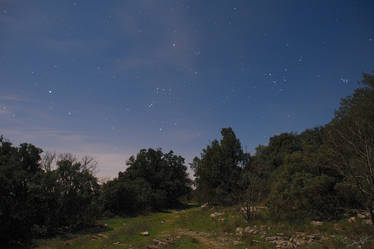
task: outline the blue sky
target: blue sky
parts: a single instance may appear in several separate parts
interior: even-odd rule
[[[251,152],[259,144],[266,144],[269,137],[282,132],[299,131],[328,123],[341,98],[351,94],[358,85],[362,73],[374,70],[374,1],[280,1],[276,0],[254,1],[182,1],[172,0],[100,1],[0,0],[0,134],[15,143],[30,142],[48,151],[66,152],[94,156],[99,162],[99,176],[114,176],[125,167],[126,159],[141,148],[160,147],[165,151],[172,149],[190,162],[212,140],[220,137],[220,128],[231,126],[245,147]]]

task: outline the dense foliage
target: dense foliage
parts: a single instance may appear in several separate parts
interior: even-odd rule
[[[358,208],[366,208],[372,216],[373,224],[374,220],[373,208],[374,203],[374,75],[364,74],[363,87],[356,90],[353,95],[343,99],[339,108],[336,112],[333,120],[325,126],[306,130],[300,134],[292,133],[283,133],[270,138],[268,145],[261,145],[256,148],[256,153],[251,157],[242,153],[239,140],[235,136],[231,128],[222,129],[223,138],[220,144],[216,139],[202,151],[201,158],[195,158],[191,166],[195,171],[197,194],[200,200],[214,204],[236,203],[240,202],[242,206],[254,205],[259,202],[265,202],[272,218],[298,220],[307,218],[314,219],[334,219],[340,217],[347,209]]]
[[[25,241],[30,237],[32,225],[38,220],[38,207],[39,191],[42,174],[38,164],[40,157],[41,150],[29,144],[21,144],[18,148],[13,147],[11,143],[6,141],[0,137],[0,227],[0,240],[5,242],[5,246],[8,246],[10,242]]]
[[[24,247],[32,236],[43,236],[64,231],[72,231],[83,227],[92,224],[98,214],[98,206],[96,202],[99,191],[97,180],[86,166],[72,157],[66,157],[58,160],[56,169],[42,170],[41,157],[42,150],[30,144],[22,144],[16,148],[9,142],[0,137],[0,206],[0,231],[1,241],[6,242],[4,246],[17,247]]]
[[[115,214],[122,214],[129,215],[148,210],[158,210],[173,207],[179,204],[179,198],[187,194],[190,190],[191,181],[186,172],[187,168],[184,164],[184,159],[180,156],[174,155],[172,151],[168,153],[163,153],[160,149],[156,150],[150,149],[147,150],[143,149],[136,156],[132,156],[127,163],[128,167],[125,172],[120,172],[117,178],[106,183],[103,188],[103,203],[105,210]]]
[[[344,178],[346,185],[357,190],[361,199],[360,204],[366,208],[370,213],[372,221],[374,225],[374,215],[373,211],[374,205],[374,75],[364,74],[364,79],[361,81],[364,87],[356,89],[353,95],[342,100],[340,107],[335,113],[335,117],[328,126],[328,143],[332,160],[332,167],[340,173]]]
[[[202,151],[201,158],[195,157],[191,166],[194,170],[196,179],[195,180],[198,196],[201,202],[208,202],[212,204],[233,204],[235,201],[235,193],[237,193],[240,188],[239,181],[241,176],[241,172],[243,168],[247,163],[249,159],[249,154],[243,153],[243,151],[239,140],[231,128],[224,128],[221,132],[222,137],[221,141],[215,140]]]

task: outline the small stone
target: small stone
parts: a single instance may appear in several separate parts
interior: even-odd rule
[[[147,249],[158,249],[159,247],[155,245],[149,245],[148,244]]]
[[[98,237],[106,239],[108,238],[108,236],[104,234],[97,234]]]
[[[356,222],[356,217],[350,217],[348,220],[349,223],[352,223]]]
[[[233,245],[236,246],[240,244],[240,242],[238,241],[233,241]]]
[[[365,220],[365,224],[370,225],[372,225],[373,224],[371,220],[367,219],[369,220]]]
[[[243,228],[239,227],[237,227],[235,231],[237,233],[235,234],[242,235],[243,231]]]
[[[319,221],[313,221],[312,220],[311,225],[315,226],[319,226],[323,225],[323,222]]]
[[[366,215],[359,213],[357,214],[357,218],[364,219],[366,218]]]
[[[143,236],[148,236],[151,234],[147,231],[146,231],[139,233]]]
[[[208,203],[204,203],[206,204],[201,205],[201,208],[205,208],[208,207]]]
[[[213,213],[209,216],[212,218],[216,218],[216,217],[224,215],[224,213],[216,212],[214,213]]]
[[[268,241],[273,241],[277,239],[277,237],[273,236],[269,237],[266,237],[265,240]]]

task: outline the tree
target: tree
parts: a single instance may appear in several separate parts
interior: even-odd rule
[[[53,162],[54,162],[56,158],[56,154],[55,152],[51,152],[47,151],[42,155],[41,162],[41,168],[45,171],[47,172],[52,170]]]
[[[11,247],[24,246],[31,237],[32,233],[32,227],[38,217],[37,189],[40,184],[40,175],[42,172],[39,165],[41,149],[29,144],[22,144],[18,147],[13,147],[11,143],[0,137],[0,227],[0,239],[5,247],[9,246]]]
[[[132,214],[149,209],[154,209],[158,210],[172,207],[179,204],[179,198],[189,193],[190,189],[191,181],[188,177],[187,168],[184,164],[184,158],[180,156],[174,155],[173,150],[168,153],[163,153],[161,149],[149,149],[147,150],[143,149],[135,156],[131,156],[127,163],[128,167],[125,172],[120,172],[117,178],[105,184],[103,193],[104,207],[111,212],[118,214]]]
[[[66,226],[70,229],[79,229],[87,225],[92,225],[98,215],[98,208],[97,199],[99,192],[99,186],[96,177],[84,166],[80,162],[76,162],[70,157],[64,157],[64,159],[57,161],[57,168],[55,172],[56,176],[56,191],[59,197],[57,201],[58,203],[58,208],[59,226]]]
[[[208,202],[212,204],[231,204],[236,201],[234,196],[240,187],[238,183],[242,169],[245,166],[249,159],[249,154],[243,153],[243,151],[239,140],[231,128],[222,128],[221,133],[222,137],[221,141],[215,140],[202,151],[201,158],[194,158],[191,168],[194,170],[196,179],[195,180],[197,191],[200,192],[200,200],[204,202]]]
[[[356,89],[353,95],[342,100],[339,108],[336,112],[333,120],[328,126],[328,137],[331,150],[330,151],[332,158],[332,166],[343,176],[346,183],[358,189],[361,195],[364,205],[370,214],[372,223],[374,224],[374,129],[374,76],[370,74],[363,74],[364,78],[361,83],[366,87]]]
[[[313,161],[310,161],[308,153],[299,152],[295,152],[287,156],[280,173],[272,187],[272,190],[267,201],[267,205],[271,214],[275,218],[294,220],[301,220],[308,217],[314,219],[325,219],[337,217],[337,204],[338,206],[337,196],[334,188],[337,181],[335,177],[319,172],[315,169],[316,165],[313,165]]]
[[[240,205],[240,212],[244,219],[248,222],[255,216],[256,206],[261,199],[261,195],[263,186],[263,180],[254,173],[247,170],[247,171],[243,173],[241,178],[240,185],[242,189],[238,192],[236,196]]]

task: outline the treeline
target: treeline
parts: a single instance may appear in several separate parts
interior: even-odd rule
[[[32,238],[43,237],[69,232],[73,232],[94,225],[97,218],[102,216],[123,215],[133,215],[149,211],[175,207],[180,204],[179,199],[189,193],[191,182],[186,172],[187,168],[182,157],[174,155],[172,151],[164,153],[159,149],[140,150],[136,157],[132,156],[127,163],[128,167],[125,172],[120,172],[117,178],[100,185],[94,174],[95,162],[90,157],[85,157],[80,160],[69,154],[65,154],[58,157],[48,152],[42,158],[42,150],[30,144],[22,144],[17,148],[0,136],[0,238],[2,248],[24,248],[29,246]]]
[[[268,144],[258,146],[254,155],[244,152],[240,142],[231,128],[225,128],[221,130],[222,140],[213,140],[191,164],[195,174],[193,195],[202,203],[208,203],[212,205],[239,205],[247,221],[253,217],[253,207],[259,204],[266,204],[271,218],[292,220],[313,219],[337,219],[347,210],[360,208],[368,210],[374,223],[373,207],[374,203],[374,75],[364,74],[361,88],[356,89],[353,95],[343,99],[332,121],[324,126],[306,130],[300,134],[292,133],[285,133],[271,137]],[[103,216],[124,215],[134,215],[145,212],[170,208],[180,205],[181,199],[190,193],[192,182],[188,177],[184,159],[172,152],[163,153],[161,149],[144,149],[128,160],[126,170],[110,181],[100,185],[94,173],[95,163],[91,158],[85,157],[79,160],[68,154],[58,156],[48,153],[42,154],[42,150],[30,144],[21,144],[18,148],[0,136],[0,239],[3,247],[26,247],[32,238],[54,235],[59,233],[75,231],[95,224],[96,219]]]
[[[272,218],[280,219],[297,220],[308,218],[321,220],[338,218],[347,210],[360,208],[365,209],[371,214],[371,219],[374,224],[373,208],[374,202],[374,75],[364,74],[361,88],[356,89],[353,95],[343,99],[333,119],[327,125],[307,130],[299,134],[293,133],[284,133],[271,137],[268,144],[258,146],[253,156],[243,152],[241,144],[230,127],[221,130],[222,137],[221,141],[215,140],[202,151],[200,158],[196,157],[191,165],[195,172],[196,194],[201,202],[207,202],[214,205],[230,205],[240,203],[245,208],[247,220],[251,218],[251,207],[259,203],[265,203]]]

